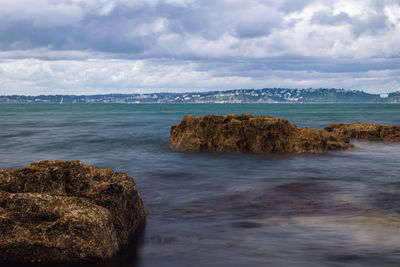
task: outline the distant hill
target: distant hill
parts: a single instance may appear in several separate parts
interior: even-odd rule
[[[59,103],[64,104],[87,103],[400,103],[400,92],[385,94],[370,94],[362,91],[328,88],[311,89],[263,88],[265,89],[238,89],[222,91],[199,92],[185,93],[160,93],[138,94],[117,94],[95,95],[51,95],[29,96],[18,95],[4,96],[0,96],[0,103]]]

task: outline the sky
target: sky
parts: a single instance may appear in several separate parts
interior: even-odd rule
[[[28,95],[51,94],[86,94],[209,91],[214,90],[253,88],[340,88],[362,90],[371,93],[386,93],[400,90],[400,0],[394,0],[67,0],[0,0],[0,95],[23,94]]]

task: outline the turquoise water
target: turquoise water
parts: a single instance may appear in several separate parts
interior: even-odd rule
[[[275,156],[176,152],[169,149],[169,126],[179,123],[184,115],[245,113],[283,117],[301,127],[322,128],[331,123],[369,122],[383,124],[400,125],[400,105],[332,105],[270,104],[187,104],[168,105],[148,104],[122,105],[51,105],[34,104],[28,105],[0,105],[0,168],[18,168],[40,160],[80,160],[85,163],[126,172],[134,178],[145,203],[148,214],[147,226],[131,247],[103,266],[283,266],[287,265],[308,266],[351,266],[400,265],[400,144],[388,144],[376,142],[355,142],[357,150],[330,152],[318,155],[283,155]]]

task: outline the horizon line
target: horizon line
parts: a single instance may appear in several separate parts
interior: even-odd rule
[[[116,92],[110,93],[86,94],[42,94],[34,95],[14,94],[0,95],[1,96],[25,96],[29,97],[38,96],[95,96],[118,95],[136,95],[159,94],[180,94],[201,93],[224,92],[229,91],[262,90],[280,89],[283,90],[341,90],[351,92],[361,92],[367,94],[374,95],[378,95],[396,93],[400,92],[400,90],[390,92],[380,93],[369,93],[363,90],[355,89],[333,88],[327,88],[323,87],[315,88],[310,87],[308,88],[297,88],[275,87],[266,87],[262,88],[244,88],[215,90],[203,91],[191,91],[179,92],[163,91],[159,92],[137,93],[120,93]]]

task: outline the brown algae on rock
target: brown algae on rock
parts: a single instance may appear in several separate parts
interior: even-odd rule
[[[28,167],[18,169],[0,170],[0,262],[14,261],[23,262],[75,262],[104,260],[110,258],[122,247],[127,246],[129,238],[145,220],[146,216],[142,200],[137,190],[133,179],[123,172],[114,172],[109,169],[102,169],[84,164],[78,161],[42,161],[37,163],[33,163]]]
[[[365,123],[355,123],[351,124],[332,124],[328,125],[325,129],[326,131],[334,133],[345,138],[350,138],[355,139],[375,141],[396,142],[400,142],[400,126],[388,126],[375,124]]]
[[[272,153],[318,153],[329,150],[341,150],[354,148],[349,142],[349,138],[340,136],[334,133],[323,130],[319,130],[304,128],[299,128],[285,119],[267,116],[252,116],[248,114],[237,115],[237,114],[224,115],[226,116],[208,115],[202,117],[196,118],[191,115],[186,115],[178,125],[172,126],[170,134],[171,148],[179,150],[188,151],[227,152]]]

